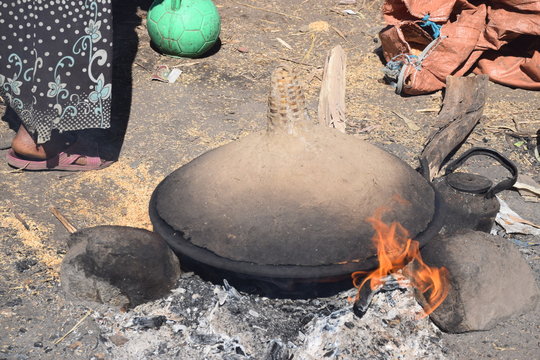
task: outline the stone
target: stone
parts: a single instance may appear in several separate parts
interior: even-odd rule
[[[16,116],[14,111],[9,106],[6,111],[5,106],[1,104],[2,102],[0,97],[0,114],[4,114],[0,120],[0,150],[8,149],[11,147],[11,143],[16,132],[14,130],[18,128]]]
[[[505,239],[482,232],[468,231],[451,236],[437,238],[427,244],[422,250],[422,256],[427,265],[447,268],[450,276],[450,289],[447,298],[430,316],[434,323],[443,331],[453,333],[461,333],[471,331],[489,330],[502,321],[512,316],[525,313],[537,307],[540,297],[540,291],[530,268],[517,249]],[[424,300],[421,295],[417,295],[422,304]]]
[[[121,335],[117,334],[114,334],[110,336],[109,339],[114,345],[118,346],[122,346],[128,342],[129,340],[125,337]]]
[[[81,230],[71,235],[68,241],[69,250],[63,260],[61,270],[61,280],[62,286],[67,295],[79,299],[121,307],[129,307],[162,297],[174,287],[181,274],[179,262],[176,256],[160,236],[147,230],[128,227],[112,226],[98,226]]]

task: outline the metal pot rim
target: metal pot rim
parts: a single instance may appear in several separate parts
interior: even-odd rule
[[[375,269],[377,265],[377,257],[373,256],[360,263],[353,263],[322,265],[270,265],[241,261],[237,261],[222,257],[207,249],[197,246],[182,237],[182,233],[174,229],[159,216],[156,207],[156,200],[159,189],[165,180],[163,180],[156,188],[153,193],[149,205],[149,215],[155,231],[165,239],[174,252],[197,262],[219,269],[237,274],[245,278],[258,278],[262,277],[280,279],[290,279],[302,281],[315,280],[319,281],[326,278],[342,277],[351,274],[356,271],[366,271]],[[428,182],[434,192],[435,205],[433,215],[430,222],[424,231],[414,236],[413,239],[419,241],[422,246],[437,235],[442,228],[445,211],[444,203],[438,191]]]

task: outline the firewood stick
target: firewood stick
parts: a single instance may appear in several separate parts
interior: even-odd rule
[[[429,181],[437,176],[448,157],[466,140],[482,116],[486,95],[488,79],[488,75],[480,75],[473,77],[457,77],[451,76],[447,77],[447,82],[446,93],[441,111],[438,116],[436,123],[439,127],[428,139],[421,155],[422,169],[425,175],[429,174]]]
[[[323,77],[319,99],[318,112],[319,123],[326,126],[333,127],[344,133],[346,128],[345,105],[345,89],[346,81],[345,77],[346,67],[346,55],[342,47],[338,45],[331,50],[326,62],[324,70]]]
[[[59,210],[54,207],[51,207],[50,210],[53,214],[61,223],[69,233],[74,233],[78,230],[59,212]]]

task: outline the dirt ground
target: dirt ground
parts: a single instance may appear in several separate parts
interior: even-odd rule
[[[377,34],[384,26],[380,14],[381,0],[358,0],[356,5],[338,5],[338,0],[252,1],[215,0],[222,18],[221,47],[211,55],[201,59],[177,59],[159,55],[150,47],[144,19],[151,1],[126,1],[115,2],[115,68],[113,128],[105,134],[95,133],[96,137],[115,140],[103,145],[111,156],[119,155],[118,162],[103,171],[85,173],[29,172],[15,171],[6,164],[0,164],[0,270],[0,359],[106,359],[104,341],[91,317],[84,318],[88,308],[64,300],[58,277],[59,266],[66,251],[66,231],[50,212],[50,207],[56,207],[78,228],[108,224],[152,228],[147,212],[149,198],[156,185],[170,172],[206,151],[264,128],[270,72],[282,62],[299,68],[306,86],[309,114],[315,118],[324,62],[330,48],[341,43],[347,54],[347,132],[378,145],[402,158],[414,168],[442,101],[442,93],[413,97],[400,97],[382,81],[382,63],[378,55],[379,43]],[[461,149],[482,146],[496,149],[515,161],[521,172],[540,182],[540,161],[535,156],[536,134],[540,126],[540,93],[513,89],[490,83],[484,117]],[[450,356],[457,359],[533,359],[540,353],[540,314],[531,313],[504,322],[491,331],[445,336]],[[508,236],[520,250],[540,281],[540,238],[531,236]],[[517,213],[540,225],[539,203],[525,202],[516,191],[505,191],[502,196]],[[176,83],[171,84],[150,80],[156,64],[177,67],[183,71]],[[499,177],[500,171],[489,160],[470,164],[472,171]],[[310,32],[307,25],[316,21],[326,21],[330,26],[328,31]],[[83,318],[77,333],[60,338]],[[516,132],[531,134],[527,138],[508,135]],[[357,15],[343,15],[345,9],[355,10]]]

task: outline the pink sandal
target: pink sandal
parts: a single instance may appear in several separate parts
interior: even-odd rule
[[[51,158],[44,160],[28,160],[20,158],[11,148],[6,155],[6,158],[9,165],[18,169],[25,170],[49,170],[72,171],[82,171],[97,170],[105,168],[111,165],[115,161],[106,161],[97,156],[92,156],[77,154],[70,154],[66,152],[62,152]],[[80,158],[86,158],[86,164],[84,165],[76,164],[76,161]]]

